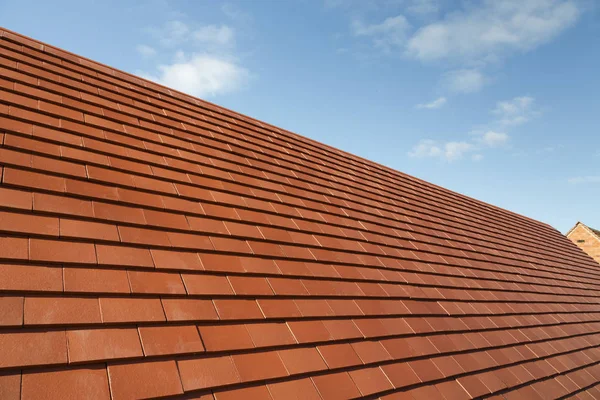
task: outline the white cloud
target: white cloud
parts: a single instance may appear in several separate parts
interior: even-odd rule
[[[440,97],[436,99],[429,103],[419,104],[416,107],[419,109],[437,109],[443,106],[447,101],[448,100],[444,97]]]
[[[156,55],[156,51],[153,47],[146,45],[141,45],[143,44],[136,46],[136,51],[141,55],[148,58],[153,56]]]
[[[184,41],[188,38],[190,30],[187,24],[181,21],[177,20],[173,20],[165,23],[165,24],[161,29],[157,29],[153,30],[154,34],[158,36],[160,44],[169,47],[177,45]]]
[[[492,131],[486,131],[479,139],[481,143],[488,147],[498,147],[503,145],[507,143],[509,136],[505,133],[498,132]]]
[[[600,183],[600,176],[582,176],[578,177],[573,177],[568,179],[569,184],[593,184]]]
[[[451,162],[462,158],[467,153],[475,150],[475,146],[472,143],[451,141],[443,143],[428,139],[422,140],[409,152],[409,157],[422,158],[430,157],[439,158]]]
[[[390,51],[394,48],[398,48],[404,44],[406,40],[406,35],[410,25],[405,17],[400,15],[394,17],[390,17],[378,24],[372,24],[368,25],[357,19],[352,22],[352,31],[355,36],[364,36],[371,37],[376,47],[380,48],[386,51]]]
[[[472,160],[477,162],[483,160],[484,156],[481,154],[474,154],[471,158]]]
[[[581,12],[574,1],[566,0],[486,0],[461,11],[457,11],[447,14],[445,18],[422,27],[409,39],[406,52],[410,56],[422,61],[431,61],[449,59],[457,59],[467,62],[487,63],[512,52],[530,50],[552,39],[574,23]]]
[[[174,89],[199,97],[214,96],[231,92],[239,88],[246,83],[249,77],[249,72],[234,61],[224,58],[207,54],[196,54],[191,57],[184,60],[180,59],[171,64],[158,66],[159,75],[150,75],[142,73],[141,76]],[[186,56],[180,53],[180,57]]]
[[[521,97],[516,97],[511,100],[498,102],[493,112],[499,118],[498,123],[505,125],[517,125],[522,124],[539,115],[540,113],[534,106],[535,98],[527,96],[523,96]]]
[[[192,33],[192,38],[199,44],[213,46],[231,46],[234,41],[234,30],[226,25],[222,25],[218,26],[214,25],[207,25],[199,28]]]
[[[485,77],[482,72],[477,69],[458,69],[460,70],[450,71],[444,74],[443,79],[444,84],[450,91],[458,93],[471,93],[479,91],[482,88],[486,81]]]

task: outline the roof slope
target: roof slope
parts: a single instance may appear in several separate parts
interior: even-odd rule
[[[581,392],[600,398],[600,339],[600,267],[560,233],[546,225],[466,197],[255,120],[4,30],[0,42],[0,393],[1,399],[120,399],[186,395],[199,399],[342,399],[362,397],[393,399],[458,399],[502,394],[508,398],[546,399]]]

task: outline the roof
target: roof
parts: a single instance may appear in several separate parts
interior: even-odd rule
[[[600,240],[600,230],[597,230],[590,227],[578,221],[567,233],[566,236],[568,237],[573,231],[576,227],[581,225],[583,227],[598,239]]]
[[[0,399],[119,399],[187,396],[198,399],[344,399],[360,397],[394,399],[457,399],[494,395],[544,399],[585,392],[600,399],[600,344],[599,265],[550,226],[447,190],[273,126],[155,84],[39,42],[4,30],[0,40],[0,385]]]

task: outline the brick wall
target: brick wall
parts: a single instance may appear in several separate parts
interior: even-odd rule
[[[568,234],[568,238],[584,251],[598,262],[600,263],[600,239],[594,235],[584,226],[579,224]]]

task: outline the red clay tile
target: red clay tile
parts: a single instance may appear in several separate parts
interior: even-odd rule
[[[108,293],[130,293],[129,283],[126,271],[121,270],[90,268],[69,268],[65,267],[63,272],[64,284],[64,290],[67,292],[74,292],[91,293],[95,292]]]
[[[28,265],[0,264],[0,290],[11,291],[50,291],[61,292],[63,288],[62,268]]]
[[[321,399],[313,383],[309,378],[281,382],[267,385],[273,400],[321,400]]]
[[[85,221],[60,218],[60,237],[75,238],[104,240],[111,241],[119,241],[119,234],[116,225]]]
[[[233,291],[227,277],[214,275],[200,274],[181,274],[186,288],[189,294],[212,295],[224,295],[233,294]]]
[[[266,352],[264,353],[257,353],[233,355],[232,357],[242,382],[260,380],[283,377],[288,375],[287,371],[277,353],[278,352]]]
[[[362,395],[346,371],[341,373],[318,376],[311,378],[318,390],[320,395],[323,400],[341,400],[359,397]]]
[[[181,277],[178,273],[146,271],[129,271],[127,272],[132,293],[159,294],[185,294],[186,292]]]
[[[164,312],[168,321],[183,321],[214,320],[219,318],[215,309],[214,304],[210,300],[190,299],[163,299],[162,302],[164,308]]]
[[[98,264],[103,265],[130,266],[154,268],[153,260],[149,250],[147,249],[121,246],[101,245],[96,245],[96,250],[98,258]]]
[[[267,318],[287,318],[300,317],[301,315],[300,311],[292,299],[258,299],[257,302],[263,313]]]
[[[0,326],[19,326],[23,324],[23,311],[24,297],[10,297],[0,296]]]
[[[41,235],[58,236],[59,232],[59,227],[58,218],[34,215],[0,211],[0,219],[2,223],[0,230],[6,232],[11,232]]]
[[[0,368],[14,367],[36,365],[62,364],[67,362],[67,343],[64,331],[26,331],[22,332],[3,332],[0,336]]]
[[[62,196],[58,196],[41,193],[33,193],[33,209],[39,211],[87,217],[93,217],[92,202],[73,198],[69,198]]]
[[[20,400],[21,396],[21,376],[20,372],[18,373],[14,373],[4,374],[0,373],[0,398],[8,400]]]
[[[123,399],[144,398],[175,395],[183,393],[182,387],[177,367],[175,361],[158,361],[156,362],[146,362],[131,364],[108,365],[108,371],[110,382],[111,398],[114,400]]]
[[[381,368],[395,388],[401,388],[409,386],[422,382],[407,362],[400,362],[398,363],[383,365]]]
[[[215,299],[213,302],[214,304],[220,319],[263,319],[264,317],[255,300],[235,299]]]
[[[198,327],[204,344],[208,351],[219,351],[230,350],[251,349],[255,347],[252,340],[245,325],[239,324],[235,324],[233,325],[203,325]]]
[[[349,373],[355,384],[363,395],[366,396],[387,390],[393,389],[392,385],[381,369],[377,367],[368,368],[350,371]]]
[[[96,264],[96,252],[93,244],[89,243],[58,241],[32,238],[30,241],[30,260],[68,263],[89,264]]]
[[[292,349],[282,350],[278,352],[281,359],[290,375],[320,371],[325,370],[328,368],[321,355],[315,348],[298,348]]]
[[[285,323],[256,323],[254,324],[247,324],[246,327],[251,337],[255,347],[278,346],[293,344],[297,344],[291,332]]]
[[[24,304],[24,325],[70,324],[95,323],[101,322],[99,303],[98,298],[70,297],[26,297]]]
[[[240,378],[231,356],[224,356],[222,357],[216,357],[178,361],[178,365],[182,383],[185,391],[217,387],[240,382]]]
[[[119,226],[118,229],[121,242],[129,244],[136,244],[154,246],[171,246],[167,233],[159,230],[133,227]]]
[[[381,344],[380,342],[376,341],[368,341],[355,342],[351,344],[352,347],[356,353],[365,364],[384,361],[392,358],[389,354]]]
[[[67,339],[70,362],[99,361],[122,358],[138,357],[143,355],[137,330],[134,328],[110,328],[106,329],[93,329],[71,330],[67,330]]]
[[[272,295],[273,292],[266,279],[257,277],[230,276],[228,279],[236,294],[241,295]]]
[[[139,333],[143,346],[145,355],[149,356],[167,354],[192,353],[205,351],[197,329],[196,326],[161,326],[159,327],[139,327]]]
[[[33,198],[32,193],[27,191],[16,190],[7,188],[0,188],[0,205],[4,207],[27,210],[32,210]]]
[[[185,252],[153,249],[152,249],[150,250],[156,268],[161,269],[188,270],[204,270],[202,263],[197,253],[193,252]]]
[[[23,373],[22,382],[21,399],[27,399],[40,398],[46,400],[56,400],[79,399],[83,398],[93,400],[107,400],[111,399],[106,368],[103,366],[91,366],[81,368],[65,370],[54,370],[35,372],[29,372]]]
[[[121,322],[136,322],[159,321],[165,321],[165,314],[160,299],[152,298],[107,298],[101,297],[99,300],[102,316],[102,321],[106,323]]]
[[[27,260],[29,257],[29,243],[28,239],[24,238],[20,238],[6,237],[0,236],[0,258],[4,259]]]
[[[250,387],[220,392],[215,392],[214,396],[216,400],[233,400],[237,399],[258,400],[271,400],[272,398],[268,389],[266,386],[253,386],[255,387]]]
[[[318,346],[317,348],[330,369],[362,365],[362,362],[350,344],[332,344],[328,345]]]
[[[289,321],[288,325],[298,343],[302,343],[319,342],[332,340],[332,337],[330,333],[326,328],[322,321]]]

